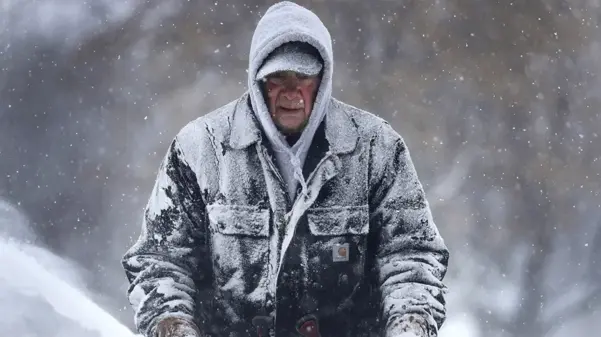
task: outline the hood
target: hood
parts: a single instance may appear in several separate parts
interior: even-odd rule
[[[302,174],[302,164],[316,130],[323,119],[331,97],[332,85],[333,61],[332,43],[329,31],[318,17],[312,12],[305,8],[291,2],[285,1],[271,6],[258,23],[252,38],[249,59],[248,82],[250,98],[254,113],[261,124],[275,151],[287,153],[294,168],[295,176],[305,189],[304,180]],[[285,43],[294,41],[305,42],[316,48],[324,61],[322,78],[310,118],[298,141],[290,147],[271,119],[267,106],[261,91],[260,84],[256,79],[257,72],[268,55],[275,49]]]

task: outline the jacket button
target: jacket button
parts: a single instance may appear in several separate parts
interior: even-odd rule
[[[316,317],[312,315],[308,315],[298,320],[296,328],[299,334],[304,337],[319,337],[320,335],[318,322]]]

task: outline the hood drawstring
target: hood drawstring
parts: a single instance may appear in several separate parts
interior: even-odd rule
[[[296,155],[291,152],[290,153],[290,160],[293,166],[294,170],[294,178],[298,181],[301,186],[301,193],[306,196],[308,188],[302,171],[302,166],[299,159]]]

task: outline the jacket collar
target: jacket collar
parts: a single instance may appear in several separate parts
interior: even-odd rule
[[[258,122],[255,118],[252,112],[248,92],[239,99],[234,108],[229,137],[230,147],[234,149],[243,149],[258,141],[261,137],[261,132],[258,126]]]
[[[328,108],[327,106],[328,111],[325,118],[326,125],[325,130],[326,138],[330,145],[330,151],[336,154],[350,153],[355,149],[359,135],[358,126],[355,121],[335,99],[331,99]]]
[[[351,153],[355,148],[358,140],[359,134],[355,120],[333,99],[329,103],[324,121],[326,138],[330,145],[330,151],[335,154]],[[231,148],[238,149],[243,149],[262,139],[259,124],[254,115],[251,107],[248,93],[246,93],[237,101],[233,114],[229,137],[229,143]]]

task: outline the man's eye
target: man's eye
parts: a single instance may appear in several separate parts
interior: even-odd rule
[[[270,83],[278,85],[283,83],[284,82],[284,78],[280,76],[273,76],[268,79],[268,80]]]

